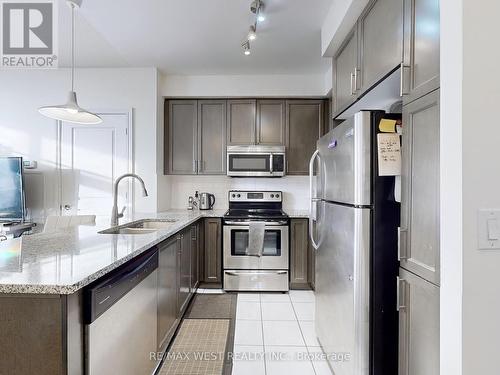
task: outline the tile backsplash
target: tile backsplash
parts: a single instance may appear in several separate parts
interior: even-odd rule
[[[188,204],[188,196],[194,196],[195,191],[213,193],[216,198],[215,209],[227,209],[228,205],[228,190],[275,190],[283,192],[283,206],[284,210],[304,210],[308,209],[309,197],[309,180],[308,176],[288,176],[280,178],[232,178],[225,176],[169,176],[170,198],[170,208],[175,209],[185,209]]]

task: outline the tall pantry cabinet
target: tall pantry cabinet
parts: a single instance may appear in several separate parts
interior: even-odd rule
[[[440,216],[439,181],[440,168],[439,157],[440,106],[439,99],[439,0],[404,0],[404,39],[402,73],[403,115],[403,137],[402,202],[400,237],[400,269],[398,282],[399,338],[399,375],[439,375],[440,260],[439,220]]]

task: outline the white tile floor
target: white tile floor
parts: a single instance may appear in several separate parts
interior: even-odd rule
[[[314,330],[314,313],[315,299],[313,291],[290,291],[290,293],[239,293],[238,297],[236,318],[233,369],[233,375],[279,375],[283,374],[292,375],[296,374],[305,375],[332,375],[326,361],[311,361],[306,355],[321,352]]]

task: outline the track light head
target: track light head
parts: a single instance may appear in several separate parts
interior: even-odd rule
[[[260,0],[254,0],[251,4],[250,8],[251,12],[255,14],[258,22],[262,22],[265,21],[266,18],[264,12],[264,3]]]
[[[242,45],[244,51],[244,55],[248,56],[249,55],[251,54],[250,47],[250,43],[247,39],[247,41],[245,41]]]
[[[248,40],[252,41],[256,39],[257,38],[255,26],[251,25],[249,29],[248,38]]]

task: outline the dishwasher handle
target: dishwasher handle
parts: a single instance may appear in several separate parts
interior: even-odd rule
[[[158,268],[158,252],[156,246],[154,249],[132,260],[85,288],[84,293],[84,316],[85,324],[90,324],[117,302],[126,294],[148,276]]]

